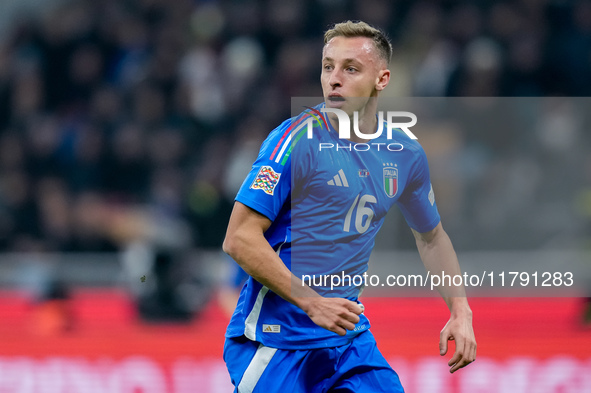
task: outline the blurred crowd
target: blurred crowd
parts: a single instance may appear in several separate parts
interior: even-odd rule
[[[319,68],[323,31],[333,23],[357,18],[382,27],[394,41],[393,81],[386,94],[397,96],[591,96],[591,1],[517,0],[513,1],[255,0],[75,0],[54,9],[39,18],[18,20],[0,43],[0,251],[112,251],[134,238],[214,249],[221,244],[233,198],[265,135],[290,114],[290,96],[320,97]]]

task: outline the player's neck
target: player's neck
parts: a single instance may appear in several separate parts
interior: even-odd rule
[[[359,117],[358,124],[358,131],[362,134],[374,134],[377,129],[377,120],[375,112],[373,113],[366,112],[364,115]],[[355,143],[364,143],[368,142],[368,138],[360,138],[355,132],[353,128],[355,126],[351,118],[351,138],[348,139]]]
[[[366,109],[358,112],[357,124],[355,123],[356,119],[352,116],[349,116],[350,137],[348,140],[355,143],[366,143],[369,138],[360,138],[355,131],[353,127],[357,127],[360,134],[374,134],[377,130],[377,119],[375,110],[370,110]],[[339,132],[339,122],[336,116],[329,116],[328,119],[335,131]]]

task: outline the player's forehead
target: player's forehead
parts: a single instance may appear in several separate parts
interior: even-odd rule
[[[354,59],[363,63],[368,62],[375,63],[380,60],[378,51],[372,39],[367,37],[350,37],[338,36],[333,38],[324,45],[322,56],[323,60],[341,61],[347,59]]]

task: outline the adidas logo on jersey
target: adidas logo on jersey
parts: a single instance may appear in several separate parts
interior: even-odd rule
[[[280,333],[281,329],[281,326],[279,325],[275,325],[263,324],[262,329],[263,327],[262,331],[265,333]]]
[[[329,185],[341,187],[349,187],[349,185],[345,175],[342,169],[340,169],[337,174],[333,178],[333,179],[328,181],[327,184]]]

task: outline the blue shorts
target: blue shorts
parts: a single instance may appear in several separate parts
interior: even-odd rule
[[[340,347],[303,350],[284,350],[267,347],[243,337],[226,339],[224,350],[224,358],[235,388],[234,393],[350,393],[400,393],[404,392],[397,374],[389,365],[377,348],[375,340],[371,332],[367,331],[353,339],[351,343]]]

